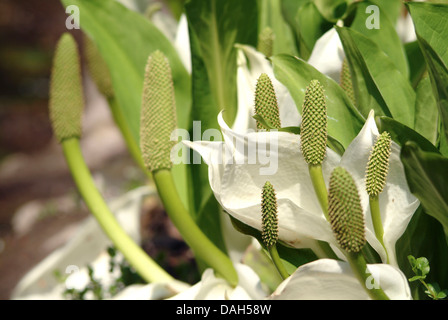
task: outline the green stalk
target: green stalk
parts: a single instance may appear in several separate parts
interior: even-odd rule
[[[387,259],[387,263],[389,263],[389,256],[386,247],[385,248],[383,237],[384,239],[384,231],[382,223],[379,202],[379,196],[370,196],[369,198],[369,202],[372,220],[376,237],[383,247],[386,253]]]
[[[319,202],[322,210],[327,221],[329,221],[328,208],[328,199],[327,190],[323,175],[322,168],[321,164],[314,165],[309,163],[309,171],[313,186]],[[330,246],[327,242],[322,241],[318,241],[319,246],[323,252],[328,258],[335,259],[339,260],[339,259]]]
[[[153,171],[153,179],[155,183],[161,200],[168,215],[186,242],[198,258],[203,261],[217,272],[217,274],[225,279],[233,286],[238,285],[238,276],[230,259],[220,249],[215,246],[196,224],[189,213],[184,207],[177,192],[170,169],[160,169]]]
[[[285,279],[289,277],[290,276],[288,272],[286,270],[281,260],[277,250],[277,247],[274,243],[274,245],[268,248],[271,258],[274,264],[282,278]]]
[[[309,164],[309,171],[313,186],[319,202],[326,219],[329,221],[328,208],[328,199],[327,190],[323,175],[322,168],[320,164],[317,165]]]
[[[371,273],[367,270],[367,264],[363,256],[360,252],[354,253],[356,252],[346,252],[346,256],[351,267],[357,278],[362,286],[368,294],[373,300],[390,300],[389,298],[380,287],[376,288],[375,287],[371,288],[367,288],[367,282],[371,281],[372,277]]]
[[[98,222],[105,233],[124,256],[131,266],[148,282],[162,282],[174,280],[168,273],[167,273],[146,254],[141,247],[136,244],[122,228],[108,207],[93,180],[90,172],[83,158],[78,138],[70,138],[62,141],[61,143],[68,166],[78,189],[82,196],[87,206]]]

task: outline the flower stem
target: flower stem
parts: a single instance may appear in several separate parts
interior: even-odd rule
[[[145,253],[141,247],[134,242],[122,228],[109,208],[97,188],[93,180],[90,172],[83,158],[78,138],[71,138],[62,141],[62,148],[71,173],[79,191],[83,198],[87,206],[106,234],[114,244],[118,250],[122,253],[131,266],[148,282],[160,282],[173,280],[173,278],[167,273]]]
[[[277,250],[277,246],[275,244],[268,248],[268,250],[269,252],[272,260],[278,271],[283,279],[285,279],[289,277],[290,276],[288,272],[286,270],[281,260]]]
[[[383,247],[386,253],[387,261],[388,264],[389,262],[389,256],[386,247],[385,247],[383,238],[384,236],[384,231],[382,223],[378,196],[370,196],[369,198],[369,202],[372,220],[376,237],[379,241]]]
[[[319,202],[322,210],[327,221],[329,221],[328,208],[328,196],[327,189],[323,175],[322,168],[320,164],[317,165],[309,164],[309,171],[313,186]],[[327,257],[330,258],[339,260],[339,259],[332,249],[329,244],[323,241],[318,241],[319,246]]]
[[[360,252],[354,253],[346,252],[346,256],[349,263],[354,273],[357,278],[362,286],[373,300],[390,300],[388,296],[384,292],[379,285],[371,282],[374,281],[372,274],[368,271],[367,264],[363,256]]]
[[[322,167],[320,164],[318,165],[309,164],[309,171],[313,186],[319,202],[326,219],[329,221],[328,208],[328,199],[327,190],[322,171]]]
[[[215,246],[196,224],[189,213],[184,207],[177,192],[172,175],[171,171],[167,169],[153,170],[153,179],[156,185],[161,200],[168,215],[186,242],[193,251],[196,256],[207,264],[217,272],[217,274],[227,280],[231,285],[236,286],[238,283],[238,277],[231,261],[220,249]]]

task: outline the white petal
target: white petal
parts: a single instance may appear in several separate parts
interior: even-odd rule
[[[384,233],[384,242],[390,258],[390,263],[398,266],[395,253],[395,244],[405,231],[412,217],[420,203],[416,197],[412,195],[409,189],[405,175],[404,168],[400,159],[400,147],[393,142],[391,155],[389,163],[389,169],[386,181],[386,186],[383,192],[379,195],[380,207],[382,218]]]
[[[225,146],[224,142],[206,141],[193,141],[183,140],[182,143],[183,143],[200,154],[202,158],[208,166],[208,171],[209,181],[211,188],[214,193],[216,198],[220,203],[221,187],[221,178],[223,174],[224,168],[223,150]]]
[[[232,288],[224,279],[216,277],[212,269],[206,269],[203,274],[200,282],[190,288],[171,298],[171,300],[228,300],[226,299],[238,300],[261,299],[266,297],[266,293],[262,290],[260,279],[250,267],[240,264],[234,264],[239,278],[239,282],[237,288]]]
[[[267,74],[272,81],[277,98],[279,109],[281,122],[283,127],[300,125],[300,116],[294,101],[287,88],[276,79],[274,75],[273,69],[270,63],[263,54],[257,51],[253,47],[242,45],[238,45],[238,71],[237,75],[238,87],[238,111],[236,119],[232,129],[241,133],[250,128],[255,130],[255,121],[252,117],[254,114],[254,104],[256,84],[259,77],[262,73]]]
[[[174,43],[174,45],[178,53],[180,58],[188,72],[191,74],[192,70],[190,43],[188,29],[188,24],[187,19],[185,14],[182,14],[179,22]]]
[[[400,159],[400,147],[394,142],[392,142],[391,154],[389,164],[389,170],[386,181],[386,185],[383,191],[379,196],[381,217],[384,231],[384,242],[389,253],[390,263],[396,265],[395,250],[395,244],[404,232],[413,214],[417,208],[419,203],[417,199],[411,194],[407,185],[404,169]],[[372,110],[365,124],[358,135],[347,148],[341,160],[341,165],[349,171],[356,182],[360,196],[363,209],[365,214],[367,231],[366,236],[368,241],[380,255],[384,263],[387,260],[386,253],[384,249],[376,238],[370,212],[369,201],[369,197],[366,191],[365,175],[369,156],[379,134],[374,119],[374,114]]]
[[[306,264],[300,267],[275,290],[270,299],[285,300],[368,300],[370,298],[353,273],[348,263],[329,259],[322,259]],[[390,299],[404,300],[405,299],[411,299],[409,287],[406,278],[400,270],[392,266],[383,264],[367,265],[374,279],[369,285],[373,286],[379,285]]]
[[[129,286],[124,289],[112,298],[111,300],[155,300],[166,299],[174,295],[189,289],[191,285],[175,280],[165,283],[153,283],[145,285],[139,284]]]
[[[406,12],[405,16],[400,15],[400,16],[397,21],[396,28],[397,33],[400,39],[403,43],[413,42],[413,41],[417,40],[411,15],[410,14]]]
[[[226,144],[226,160],[223,174],[221,178],[221,193],[217,196],[225,210],[237,219],[261,231],[261,190],[266,181],[271,181],[276,191],[278,203],[280,239],[296,247],[303,247],[308,239],[316,239],[334,243],[335,241],[329,225],[322,212],[313,188],[308,169],[308,165],[304,160],[300,150],[300,139],[298,135],[282,132],[252,132],[244,135],[231,130],[224,122],[221,115],[219,120]],[[323,166],[324,174],[328,178],[332,168],[339,163],[339,156],[328,149],[327,158]]]
[[[338,34],[335,28],[332,28],[319,38],[316,43],[308,60],[308,63],[314,67],[322,73],[330,77],[337,82],[339,82],[342,65],[345,56],[341,42]]]

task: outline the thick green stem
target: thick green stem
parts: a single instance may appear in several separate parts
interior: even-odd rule
[[[324,179],[321,165],[315,165],[309,164],[309,171],[312,182],[314,189],[322,210],[327,221],[329,221],[328,208],[328,199],[327,188]],[[319,246],[327,257],[334,259],[339,259],[332,249],[329,244],[323,241],[318,241]]]
[[[367,264],[363,256],[360,252],[356,253],[352,253],[346,252],[346,256],[351,267],[357,278],[364,289],[370,297],[374,300],[390,300],[388,296],[384,292],[379,285],[380,284],[375,283],[375,280],[372,275],[367,268]]]
[[[313,186],[319,202],[322,210],[328,222],[329,221],[328,208],[328,199],[327,190],[322,171],[321,165],[315,165],[309,164],[309,171]]]
[[[62,146],[67,163],[77,187],[87,206],[100,225],[103,230],[133,268],[148,282],[162,282],[174,280],[168,273],[167,273],[145,253],[141,247],[134,242],[122,228],[109,208],[97,188],[93,180],[90,172],[83,158],[78,138],[72,138],[63,141]]]
[[[231,285],[236,286],[238,283],[238,277],[231,261],[220,249],[215,246],[196,224],[181,202],[174,183],[171,171],[167,169],[161,169],[153,172],[153,179],[156,185],[160,197],[167,213],[174,224],[186,242],[198,258],[203,261],[217,272],[217,274],[227,280]]]
[[[384,230],[383,228],[381,216],[379,202],[379,197],[377,196],[370,196],[369,198],[369,202],[372,220],[376,237],[379,241],[383,247],[386,253],[387,259],[387,263],[389,263],[389,256],[386,247],[385,247],[383,238],[384,236]]]
[[[283,279],[285,279],[289,277],[289,273],[286,270],[282,262],[278,253],[276,245],[274,243],[274,245],[268,248],[271,258],[278,271]]]

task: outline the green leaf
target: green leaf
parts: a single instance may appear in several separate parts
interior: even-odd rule
[[[445,63],[446,65],[448,62],[448,43],[446,40],[448,36],[448,21],[446,17],[448,14],[448,5],[444,4],[439,4],[424,2],[410,2],[406,4],[411,15],[415,28],[415,30],[418,36],[426,40]]]
[[[300,7],[306,3],[310,2],[310,0],[281,0],[282,14],[286,23],[288,24],[292,33],[294,37],[297,52],[299,57],[304,57],[303,48],[301,49],[299,29],[298,19],[297,21],[296,17]],[[310,51],[309,53],[307,49],[307,55],[309,55]]]
[[[298,38],[299,50],[300,57],[306,60],[308,60],[316,42],[323,34],[331,28],[333,24],[327,21],[320,13],[313,2],[308,2],[300,7],[295,17],[295,24],[296,28],[295,30]]]
[[[401,11],[403,7],[402,0],[370,0],[369,2],[373,3],[381,8],[381,14],[385,14],[390,22],[394,25],[395,25],[398,19],[401,14]]]
[[[420,201],[426,212],[435,218],[441,223],[445,230],[448,230],[448,183],[448,159],[436,153],[423,151],[414,143],[408,142],[402,147],[401,156],[410,190]]]
[[[412,269],[418,278],[419,279],[425,279],[430,270],[429,262],[427,258],[423,257],[416,258],[410,255],[408,258],[411,265]]]
[[[247,0],[243,1],[235,0],[189,0],[185,6],[186,12],[190,28],[190,37],[194,37],[196,56],[193,60],[193,71],[199,63],[201,69],[195,71],[207,74],[193,75],[193,80],[201,81],[193,84],[193,115],[197,115],[208,109],[214,111],[205,111],[209,114],[214,114],[215,118],[221,110],[225,110],[224,117],[227,123],[231,125],[236,115],[237,107],[237,99],[236,76],[237,64],[235,43],[250,44],[255,47],[258,39],[258,13],[256,0]],[[207,105],[198,105],[195,100],[203,89],[203,85],[209,88],[212,98]]]
[[[439,153],[438,149],[429,141],[424,137],[420,134],[414,130],[389,117],[382,116],[376,118],[376,122],[380,132],[386,131],[390,133],[391,137],[395,142],[401,146],[405,146],[406,142],[411,141],[417,144],[422,150],[430,152]]]
[[[448,14],[448,6],[442,4],[418,3],[409,3],[407,5],[414,23],[418,41],[420,45],[427,64],[435,97],[438,104],[439,111],[439,115],[443,124],[445,137],[448,138],[448,44],[446,40],[448,37],[448,22],[446,18]]]
[[[445,238],[443,228],[438,221],[426,213],[420,205],[408,225],[404,233],[397,242],[396,246],[397,258],[400,269],[405,274],[408,279],[415,275],[408,260],[408,256],[411,255],[419,257],[423,256],[427,258],[431,266],[431,273],[427,275],[427,280],[432,281],[436,281],[444,287],[448,285],[448,273],[445,271],[448,264],[448,247],[447,242],[440,240]],[[422,286],[418,283],[414,282],[410,284],[413,298],[416,299],[426,298],[426,295],[422,295],[423,291],[421,290]]]
[[[417,41],[413,41],[405,44],[404,45],[405,50],[409,66],[409,79],[413,87],[416,88],[418,84],[423,76],[426,70],[426,63],[423,54]]]
[[[192,135],[192,140],[201,140],[202,134],[207,129],[219,129],[217,118],[220,111],[224,110],[223,116],[230,126],[237,112],[237,58],[235,44],[240,43],[255,46],[258,38],[258,9],[256,0],[241,1],[237,0],[189,0],[185,6],[189,27],[190,42],[192,61],[192,119],[200,124],[200,130]],[[190,208],[195,220],[209,238],[221,249],[225,251],[222,235],[220,220],[221,209],[210,188],[208,177],[208,168],[205,163],[189,165],[190,182]]]
[[[359,32],[346,28],[336,27],[342,42],[350,67],[357,104],[356,104],[362,115],[367,116],[371,109],[375,110],[375,115],[382,115],[390,117],[412,128],[414,124],[415,93],[407,78],[397,69],[391,59],[379,48],[377,44]]]
[[[355,0],[314,0],[314,4],[315,4],[319,11],[325,19],[332,22],[336,22],[338,20],[343,18],[346,13],[348,6]]]
[[[431,82],[429,77],[424,77],[420,82],[417,87],[416,92],[415,120],[414,129],[435,145],[437,140],[438,134],[438,112],[437,103],[432,90]]]
[[[285,53],[290,54],[297,54],[297,48],[296,50],[294,35],[290,27],[286,22],[282,15],[281,0],[259,0],[259,17],[259,32],[265,29],[263,28],[270,27],[274,33],[273,50],[273,54]]]
[[[326,97],[328,121],[328,134],[338,141],[345,149],[360,131],[365,121],[353,105],[343,90],[335,81],[319,72],[313,67],[304,61],[295,57],[284,55],[278,55],[271,58],[273,64],[275,77],[287,87],[296,104],[301,114],[305,90],[311,80],[317,79],[323,86]]]
[[[181,62],[176,51],[168,39],[149,21],[141,15],[128,9],[114,0],[61,0],[65,6],[74,5],[79,7],[81,28],[93,39],[110,70],[113,86],[122,112],[132,131],[134,138],[139,142],[139,131],[141,96],[145,66],[149,55],[156,50],[162,51],[168,58],[172,69],[179,123],[179,127],[186,128],[188,124],[191,100],[190,96],[190,79],[188,74]]]
[[[374,3],[366,0],[357,4],[355,18],[350,27],[352,29],[362,34],[374,42],[390,59],[398,70],[407,78],[409,75],[409,68],[404,48],[396,31],[395,26],[388,18],[388,17],[384,10],[380,7],[378,7],[379,29],[374,28],[370,29],[366,27],[366,20],[369,16],[369,13],[366,13],[366,9]]]
[[[106,63],[111,75],[112,83],[120,111],[137,145],[139,145],[140,125],[140,112],[144,74],[148,56],[157,49],[161,51],[169,58],[174,84],[178,124],[180,128],[188,129],[190,124],[191,98],[191,85],[190,78],[171,42],[147,19],[136,12],[130,10],[114,0],[62,0],[63,6],[75,5],[79,8],[81,29],[93,40]],[[185,166],[179,165],[173,168],[177,186],[184,202],[186,203]]]

